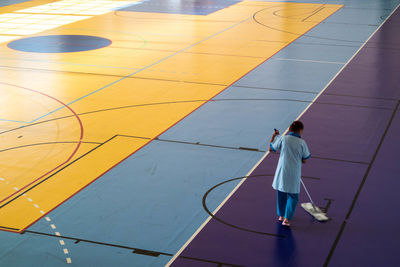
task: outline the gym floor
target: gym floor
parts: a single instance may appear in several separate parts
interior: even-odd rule
[[[116,1],[110,0],[9,0],[0,2],[0,156],[0,266],[341,266],[398,266],[397,247],[390,242],[399,238],[396,209],[400,167],[396,153],[400,148],[400,86],[400,19],[399,0],[359,0],[303,1],[173,0]],[[299,206],[289,229],[277,223],[275,191],[270,187],[279,155],[267,153],[267,146],[274,127],[285,133],[292,120],[300,119],[305,125],[304,136],[313,157],[303,166],[303,178],[315,202],[327,212],[330,220],[324,223],[317,222]],[[299,202],[310,202],[302,190]]]

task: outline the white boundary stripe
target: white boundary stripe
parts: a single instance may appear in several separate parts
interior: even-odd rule
[[[353,59],[365,45],[375,34],[386,22],[399,7],[400,3],[382,23],[370,36],[355,53],[338,72],[329,82],[325,87],[314,99],[297,118],[296,120],[300,118],[310,107],[315,101],[329,86],[345,68]],[[176,259],[197,235],[213,217],[209,216],[191,237],[187,241],[180,249],[170,260],[165,266],[167,267],[171,265]],[[248,178],[244,178],[214,211],[213,214],[216,214],[221,208],[238,189]],[[266,157],[270,153],[267,151],[264,156],[260,159],[245,177],[249,176],[259,165]],[[289,130],[286,129],[285,133]]]

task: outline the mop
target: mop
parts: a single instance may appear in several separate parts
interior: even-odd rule
[[[317,206],[314,203],[304,183],[303,183],[302,179],[300,179],[303,186],[311,202],[312,203],[301,203],[301,207],[318,221],[326,221],[329,219],[325,213]]]

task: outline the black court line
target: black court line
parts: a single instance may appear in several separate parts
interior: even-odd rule
[[[204,20],[198,20],[197,18],[193,18],[191,19],[190,17],[184,18],[185,17],[177,18],[179,17],[172,18],[170,17],[166,19],[165,18],[149,17],[136,17],[132,16],[122,15],[120,14],[125,14],[123,10],[119,11],[119,10],[115,11],[114,12],[114,16],[120,17],[125,19],[134,20],[159,20],[163,21],[167,20],[180,21],[191,21],[207,23],[237,23],[240,21],[220,20],[210,20],[212,19]],[[131,12],[130,12],[133,16],[135,14]],[[264,7],[266,6],[264,5],[259,5]],[[188,36],[186,35],[179,35],[182,36]]]
[[[349,163],[360,164],[367,165],[370,163],[368,162],[356,161],[340,159],[335,158],[321,157],[317,155],[316,157],[316,155],[312,155],[312,158],[315,159],[327,160],[331,161],[335,161]]]
[[[347,97],[356,98],[365,99],[382,100],[387,101],[391,101],[396,102],[400,99],[390,98],[378,97],[364,96],[360,96],[344,94],[326,93],[323,94],[326,95],[338,96]]]
[[[302,22],[304,22],[308,20],[308,19],[322,11],[324,8],[325,10],[325,4],[322,5],[322,6],[318,8],[314,11],[311,13],[313,14],[311,14],[302,20]]]
[[[41,181],[5,203],[0,206],[0,209],[5,206],[12,202],[27,192],[28,192],[37,186],[46,181],[61,171],[75,162],[98,148],[111,140],[117,136],[117,134],[108,140],[94,148],[88,152],[79,157],[65,166]],[[177,103],[184,103],[196,101],[197,102],[199,101],[204,102],[204,100],[191,100],[193,101],[170,102],[161,103],[157,103],[138,105],[120,107],[82,113],[77,115],[83,115],[103,111],[108,111],[118,109],[134,107],[143,106],[155,105]],[[242,100],[250,101],[254,101],[254,100],[258,101],[262,100],[263,101],[267,100],[270,101],[295,101],[300,102],[311,103],[314,101],[309,101],[286,99],[216,99],[209,102],[226,101],[244,101]],[[1,134],[15,130],[31,126],[50,121],[66,118],[72,117],[71,115],[66,117],[57,118],[32,124],[31,124],[2,132]],[[335,104],[329,103],[313,102],[316,104],[324,104],[345,106],[349,106],[367,108],[371,108],[367,106],[353,105]],[[246,148],[240,147],[242,148],[234,148],[236,149],[247,150],[259,152],[258,149],[252,148]],[[396,106],[395,111],[397,110],[399,105],[400,100]],[[385,109],[387,108],[373,107],[372,108]],[[213,146],[215,147],[221,147],[219,146]],[[214,145],[207,145],[212,146]]]
[[[23,148],[35,146],[47,145],[58,144],[74,144],[78,143],[89,144],[94,144],[98,145],[103,143],[95,142],[89,142],[81,141],[83,142],[73,141],[58,141],[56,142],[51,142],[35,143],[23,145],[19,146],[11,147],[4,149],[0,150],[0,154],[1,152],[5,152],[11,150]]]
[[[301,45],[318,46],[324,46],[341,47],[345,47],[358,48],[360,47],[362,42],[360,40],[360,45],[344,44],[323,43],[315,43],[300,41],[294,41],[296,42],[292,42],[291,45]],[[282,43],[282,41],[263,40],[262,40],[257,40],[255,41],[264,42],[277,42]]]
[[[362,190],[371,169],[373,164],[375,161],[376,157],[379,152],[385,138],[392,124],[394,118],[398,110],[400,105],[400,101],[398,101],[398,102],[387,125],[378,145],[373,156],[371,161],[368,166],[368,167],[364,176],[354,197],[350,207],[340,229],[334,242],[330,250],[327,258],[324,264],[324,266],[328,266],[329,263],[331,258],[342,235],[345,226],[347,221],[350,217],[351,214],[358,199],[359,195]]]
[[[20,231],[21,229],[14,228],[2,226],[0,226],[0,229],[10,230],[15,231]]]
[[[0,68],[5,68],[21,70],[25,70],[49,72],[65,73],[83,75],[88,75],[101,76],[121,78],[125,76],[122,75],[106,74],[99,73],[83,72],[65,71],[34,68],[21,67],[5,66],[4,65]],[[215,83],[203,82],[184,80],[175,80],[171,79],[153,78],[136,76],[132,76],[128,79],[135,79],[152,80],[169,82],[184,83],[199,84],[203,85],[218,86],[228,87],[229,85],[225,84]],[[303,93],[318,94],[318,92],[310,91],[293,90],[287,89],[272,88],[258,87],[238,85],[230,85],[233,87],[247,88],[258,89],[268,90],[281,91],[296,92]]]
[[[255,86],[235,85],[236,84],[231,85],[216,83],[203,82],[184,80],[165,79],[159,78],[153,78],[136,76],[132,76],[128,79],[133,79],[152,80],[169,82],[184,83],[196,84],[205,85],[226,87],[230,87],[252,89],[263,90],[278,91],[300,93],[304,93],[317,95],[320,92],[300,90],[296,90],[277,88],[259,87]],[[122,75],[105,74],[99,73],[83,72],[65,71],[44,69],[34,68],[18,67],[6,66],[2,65],[0,68],[5,68],[21,70],[25,70],[49,72],[67,73],[81,75],[87,75],[102,76],[120,78],[125,77]],[[325,93],[325,95],[341,96],[346,97],[358,98],[365,99],[373,99],[393,101],[398,101],[399,99],[392,98],[388,98],[365,96],[343,94]]]
[[[241,98],[229,99],[224,99],[220,98],[222,99],[214,99],[209,102],[233,101],[277,101],[294,102],[298,102],[317,105],[321,104],[322,105],[327,105],[342,106],[349,107],[364,108],[371,109],[388,110],[392,111],[392,108],[381,107],[377,106],[370,106],[364,105],[348,104],[336,103],[332,102],[332,103],[328,102],[316,101],[302,100],[296,99],[276,98],[263,98],[255,99],[247,98],[239,99]]]
[[[209,189],[203,196],[202,200],[202,204],[204,209],[210,217],[223,224],[236,229],[243,231],[261,235],[282,238],[286,238],[286,236],[281,234],[277,234],[259,231],[239,226],[228,222],[222,219],[211,212],[208,208],[206,202],[208,195],[215,189],[227,183],[239,180],[247,179],[251,178],[252,179],[257,178],[268,177],[272,177],[276,174],[261,174],[259,175],[253,175],[238,177],[226,180],[222,182],[217,184]],[[302,178],[312,179],[316,180],[320,180],[320,178],[318,177],[314,177],[302,176]],[[328,207],[328,209],[330,204],[329,202]]]
[[[208,101],[208,103],[228,101],[279,101],[298,102],[312,104],[316,104],[331,105],[352,107],[361,108],[373,109],[388,110],[393,110],[390,108],[378,107],[362,105],[354,105],[337,103],[321,102],[293,99],[271,98],[265,98],[263,99],[216,99]],[[116,110],[121,109],[133,108],[151,106],[160,105],[179,104],[199,102],[207,102],[207,100],[201,99],[197,100],[190,100],[174,101],[153,103],[130,105],[104,109],[91,111],[86,112],[78,114],[79,116],[101,112]],[[57,120],[74,117],[71,114],[66,116],[60,117],[41,121],[18,127],[0,132],[0,135],[20,129],[37,125]]]
[[[360,7],[353,7],[346,5],[341,9],[349,9],[364,10],[381,10],[390,11],[391,13],[392,9],[386,8],[376,8]]]
[[[335,249],[340,239],[346,225],[346,221],[343,221],[342,225],[341,226],[338,234],[328,255],[326,261],[325,261],[323,266],[326,267],[327,267],[329,263]]]
[[[172,143],[183,144],[199,146],[204,146],[208,147],[225,149],[238,150],[243,150],[257,152],[261,153],[265,153],[268,151],[264,150],[261,150],[256,148],[240,147],[234,147],[218,145],[201,143],[199,142],[194,142],[175,140],[165,139],[155,138],[154,141],[167,142]],[[368,162],[356,161],[340,159],[335,158],[323,157],[317,155],[313,155],[312,157],[313,159],[317,159],[342,162],[367,165],[370,163]],[[125,135],[124,136],[133,138],[150,139],[152,138],[147,137],[141,137]],[[280,153],[276,153],[274,154],[278,154]]]
[[[27,67],[22,67],[18,66],[18,67],[13,66],[1,65],[0,67],[3,68],[22,70],[26,71],[27,70],[41,72],[63,73],[68,74],[86,75],[97,76],[117,78],[121,78],[125,77],[124,75],[105,73],[86,72],[80,71],[68,71],[64,70],[46,69]],[[157,78],[150,78],[144,77],[140,79],[155,80],[158,80],[170,82],[183,82],[180,80],[165,79]],[[111,69],[126,70],[128,69],[120,68],[116,68],[105,66],[100,66],[93,65],[85,67],[89,67],[107,69]],[[63,65],[68,65],[70,66],[72,64],[65,64],[58,62],[51,62],[41,61],[41,63],[51,63]],[[129,79],[135,79],[135,78],[139,79],[141,78],[136,76],[135,76],[126,77]],[[219,84],[214,84],[210,83],[209,85],[219,85],[223,86],[225,85]],[[132,68],[129,70],[135,70],[140,68]],[[196,82],[189,82],[189,81],[186,83],[198,83]],[[26,61],[31,62],[30,60],[24,60]],[[75,66],[82,66],[80,65],[72,65]],[[35,62],[37,61],[32,61]]]
[[[174,256],[174,254],[163,252],[137,248],[136,247],[132,247],[121,245],[90,240],[78,238],[74,237],[51,234],[40,232],[35,231],[25,230],[22,234],[28,233],[37,235],[46,236],[52,237],[60,239],[65,239],[75,241],[74,243],[77,244],[81,242],[98,245],[118,248],[130,250],[135,254],[139,254],[141,255],[153,257],[157,257],[161,255],[170,257]],[[180,258],[188,259],[200,262],[218,264],[218,265],[238,267],[241,265],[230,264],[230,263],[216,261],[200,258],[180,256]]]
[[[349,26],[347,25],[356,26],[365,26],[376,27],[380,26],[377,24],[373,24],[359,23],[337,22],[322,22],[322,24],[326,24],[330,25],[328,24],[335,25],[345,25]],[[310,20],[309,22],[311,22]]]
[[[327,46],[338,47],[343,47],[360,48],[363,43],[364,42],[359,41],[359,45],[343,44],[339,44],[319,43],[315,43],[299,42],[295,41],[290,44],[292,46],[300,45],[317,46],[324,46],[329,47]],[[388,47],[382,46],[386,43],[378,42],[370,42],[370,44],[378,45],[379,44],[379,49],[384,50],[390,50],[399,51],[400,49],[395,44],[391,44],[395,47]],[[266,40],[257,40],[255,41],[264,42],[274,42],[276,41]],[[377,48],[378,46],[373,46],[369,46],[364,48],[366,49]],[[370,24],[369,26],[375,26],[379,27],[379,25],[374,25]],[[325,22],[320,22],[323,23]]]
[[[258,87],[253,86],[237,85],[233,85],[230,87],[249,89],[265,90],[278,91],[284,91],[298,93],[302,93],[318,95],[320,92],[311,91],[287,89],[278,88]],[[347,97],[365,99],[370,99],[383,100],[396,102],[400,99],[392,98],[375,97],[369,96],[365,96],[355,95],[345,94],[325,93],[324,91],[324,95],[328,95],[337,96]]]
[[[378,145],[378,146],[374,154],[366,172],[362,180],[351,205],[346,216],[346,220],[349,219],[355,204],[368,176],[374,162],[386,136],[392,124],[394,118],[399,108],[400,102],[399,100],[398,102],[387,125]]]
[[[157,137],[153,140],[156,141],[172,143],[192,145],[208,147],[225,149],[236,150],[249,151],[261,153],[265,153],[268,151],[262,149],[246,147],[238,147],[226,146],[214,144],[209,144],[197,142],[182,141],[180,140],[162,139]],[[368,162],[354,161],[339,159],[335,158],[321,157],[314,154],[312,158],[317,159],[335,161],[350,163],[363,164],[369,164]],[[150,140],[154,138],[148,137],[128,135],[122,135],[118,134],[117,136],[133,138]],[[0,150],[1,153],[5,151],[22,147],[26,146],[21,146],[17,147],[9,148],[4,150]],[[40,143],[38,144],[25,145],[28,146],[46,144],[48,143]],[[38,123],[33,124],[32,126],[38,124],[44,123],[49,121],[43,121]],[[83,143],[100,144],[104,143],[88,142]],[[63,119],[70,116],[62,117],[56,119]],[[13,130],[22,129],[20,127]],[[71,143],[69,142],[59,142],[62,143]],[[59,143],[57,142],[48,142],[51,143]],[[55,120],[55,119],[51,119],[50,121]],[[12,131],[12,130],[8,130],[7,132]],[[1,132],[0,134],[5,133],[5,132]]]
[[[218,145],[210,144],[206,144],[198,142],[181,141],[177,140],[161,139],[157,137],[153,140],[157,141],[171,143],[183,144],[199,146],[203,146],[208,147],[225,149],[236,150],[242,150],[258,152],[264,153],[267,151],[260,150],[256,148],[238,147],[234,147]]]
[[[248,58],[262,59],[264,60],[269,57],[267,56],[259,56],[249,55],[229,54],[225,54],[206,52],[194,52],[186,51],[181,53],[186,54],[205,55],[215,56],[228,57]],[[175,53],[178,52],[173,50],[169,50],[150,48],[141,47],[137,48],[121,47],[115,46],[110,46],[110,48],[124,49],[131,50],[142,50],[147,51],[162,52],[166,52]]]
[[[127,77],[123,75],[104,73],[85,72],[58,70],[50,69],[30,68],[24,67],[4,66],[5,65],[1,66],[0,67],[5,68],[21,70],[28,70],[41,72],[52,72],[72,74],[83,75],[88,75],[120,78]],[[151,77],[130,76],[126,78],[129,79],[134,79],[149,80],[160,81],[180,83],[201,84],[206,85],[227,87],[231,85],[226,84],[214,83],[207,82],[193,81],[178,79],[170,79]],[[111,69],[124,69],[122,68],[109,68],[101,66],[90,66],[93,67]],[[58,63],[58,64],[64,65],[62,63]],[[58,62],[50,62],[52,63],[56,63]],[[136,68],[131,68],[134,69]],[[165,72],[168,73],[170,72]]]
[[[193,142],[176,140],[166,139],[162,139],[158,137],[157,137],[153,139],[155,141],[173,143],[191,145],[198,146],[202,146],[216,148],[235,150],[242,150],[255,152],[262,153],[266,153],[267,151],[256,148],[242,147],[235,147],[218,145],[212,144],[208,144],[197,142]],[[313,159],[317,159],[333,161],[337,161],[341,162],[359,164],[368,165],[369,163],[370,162],[355,161],[340,159],[335,158],[321,157],[317,155],[313,155],[312,157]],[[144,137],[125,135],[117,135],[132,138],[147,139],[149,140],[153,138],[148,137]],[[276,153],[274,154],[280,154],[278,153],[280,152]]]
[[[250,58],[265,59],[269,57],[265,56],[257,56],[245,55],[241,55],[223,54],[217,53],[195,52],[182,52],[182,54],[189,54],[202,55],[221,56],[235,57],[244,58]],[[150,48],[140,47],[135,48],[127,47],[111,46],[108,48],[112,49],[116,49],[135,50],[141,50],[159,52],[166,52],[175,53],[178,51],[161,49]],[[157,42],[152,42],[155,43]]]
[[[82,155],[69,163],[46,178],[28,188],[5,203],[0,206],[0,209],[6,206],[25,194],[38,186],[44,182],[48,180],[66,168],[80,159],[91,153],[96,150],[100,147],[114,139],[114,138],[118,136],[116,135],[109,139]]]
[[[323,21],[318,23],[331,24],[338,24],[355,25],[364,26],[362,25],[369,26],[374,26],[378,27],[380,25],[371,24],[343,23],[328,22]],[[350,42],[356,42],[361,44],[364,42],[358,41],[344,40],[328,38],[323,37],[304,35],[306,36],[314,38],[329,40],[334,40]],[[144,18],[136,18],[127,16],[123,16],[117,15],[117,11],[115,11],[115,15],[121,17],[138,20]],[[237,23],[237,21],[211,21],[214,22],[233,23]],[[127,49],[142,49],[144,48],[136,48],[122,47],[120,48]],[[148,18],[151,20],[164,20],[166,19],[154,18]],[[200,21],[196,20],[195,19],[196,23],[201,22],[212,22],[210,21]],[[146,50],[162,51],[164,50],[150,49],[144,49]],[[187,19],[183,19],[183,21],[194,21],[189,19]],[[212,54],[215,55],[220,55],[224,56],[221,54]],[[293,34],[300,35],[296,33],[295,33],[291,33]],[[272,7],[269,7],[265,9],[268,9]],[[384,17],[380,19],[384,20]],[[198,53],[196,52],[192,52],[196,54]],[[265,25],[264,25],[266,27],[270,27]],[[390,10],[388,9],[383,9],[386,10]],[[170,51],[173,52],[177,52],[175,51]],[[237,55],[232,55],[235,56],[239,56]],[[173,19],[176,20],[178,19]],[[74,29],[76,28],[71,28]],[[290,33],[292,32],[287,32]]]
[[[222,54],[214,53],[196,52],[185,52],[183,53],[189,54],[202,55],[219,56],[235,57],[244,58],[253,58],[266,60],[265,59],[270,57],[266,56],[254,56],[240,55]],[[152,51],[154,50],[152,49],[147,49],[141,48],[144,50],[148,50]],[[155,50],[153,51],[158,51],[159,50]]]
[[[276,17],[282,18],[285,19],[299,19],[298,16],[301,16],[313,14],[315,12],[316,12],[321,9],[324,5],[325,4],[320,4],[320,6],[315,8],[313,11],[308,10],[313,7],[310,6],[310,8],[302,7],[292,7],[289,9],[294,10],[307,10],[301,13],[296,13],[298,14],[287,16],[289,15],[283,16],[285,15],[280,15],[280,11],[281,13],[283,9],[284,11],[286,7],[274,6],[276,8],[282,8],[272,12],[272,14]]]
[[[286,92],[303,93],[316,95],[320,93],[319,92],[311,91],[300,90],[288,89],[277,88],[261,87],[252,86],[238,85],[232,85],[231,87],[247,89],[265,90],[270,91],[281,91]]]
[[[375,27],[379,27],[379,25],[378,24],[362,23],[346,22],[339,22],[327,21],[323,21],[322,24],[342,25],[359,26],[366,26]],[[306,22],[317,22],[315,21],[310,21],[310,20]]]
[[[330,102],[319,102],[315,101],[294,99],[278,98],[258,98],[254,99],[248,98],[244,99],[236,98],[230,99],[214,99],[207,102],[211,103],[215,102],[236,101],[277,101],[298,102],[310,104],[317,104],[328,105],[341,106],[361,108],[371,109],[388,110],[393,110],[390,108],[376,106],[346,104]],[[90,111],[78,114],[79,116],[101,112],[103,112],[122,109],[133,108],[151,106],[161,105],[178,104],[190,103],[199,102],[205,102],[208,100],[202,99],[195,100],[189,100],[173,101],[152,103],[140,104],[124,106],[110,108]],[[24,126],[18,127],[1,132],[0,133],[1,134],[7,133],[15,130],[32,126],[47,122],[73,117],[71,114],[66,116],[51,119],[29,124]]]
[[[260,25],[273,30],[284,33],[291,34],[297,36],[307,37],[310,38],[324,40],[338,41],[342,42],[355,43],[363,44],[365,42],[354,40],[350,40],[334,38],[324,37],[307,34],[301,34],[294,32],[284,30],[265,24],[258,20],[257,20],[256,16],[260,13],[264,12],[267,9],[263,9],[254,13],[253,17],[253,21],[254,21]],[[340,9],[335,12],[335,13],[340,10]],[[333,12],[332,16],[334,14]]]

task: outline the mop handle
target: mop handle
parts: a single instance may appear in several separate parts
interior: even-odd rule
[[[302,179],[300,179],[301,182],[310,200],[313,206],[314,206],[314,203],[305,185]]]

